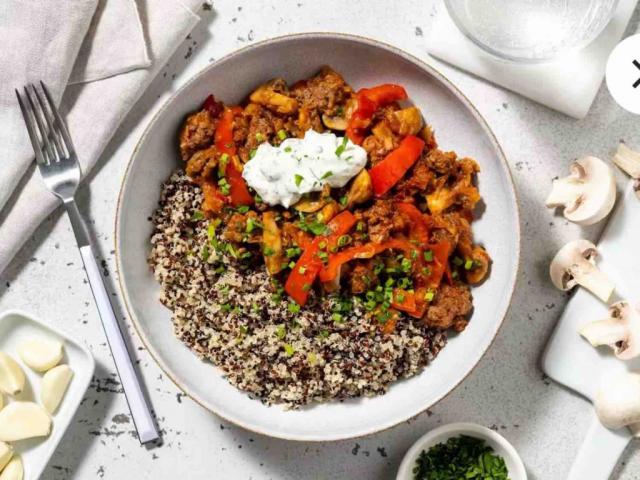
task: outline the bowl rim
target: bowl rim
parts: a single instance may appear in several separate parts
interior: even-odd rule
[[[515,288],[519,277],[521,258],[521,218],[520,207],[512,173],[503,150],[488,123],[466,96],[446,77],[436,69],[413,55],[399,48],[381,41],[358,35],[329,32],[305,32],[278,36],[263,40],[233,51],[206,66],[194,75],[172,94],[152,117],[138,140],[129,160],[122,178],[117,201],[114,228],[114,247],[116,258],[116,273],[126,313],[142,343],[162,372],[186,395],[203,408],[230,423],[260,435],[292,441],[322,442],[353,439],[385,431],[403,422],[415,418],[447,397],[475,370],[480,362],[493,345],[511,309]],[[511,275],[507,306],[495,328],[491,340],[473,364],[449,390],[431,403],[417,412],[411,412],[403,418],[386,422],[348,435],[341,434],[333,435],[284,434],[262,430],[237,418],[232,417],[211,407],[208,402],[195,393],[190,392],[170,370],[152,344],[143,333],[143,329],[130,305],[131,301],[122,274],[123,270],[120,252],[120,223],[124,193],[128,184],[129,174],[142,144],[157,121],[175,98],[206,74],[211,69],[242,55],[247,51],[256,48],[299,40],[312,38],[340,40],[376,47],[396,55],[415,65],[440,81],[469,111],[487,135],[506,174],[506,178],[509,188],[507,193],[512,197],[516,219],[514,235],[516,252],[515,267]]]
[[[446,424],[435,428],[418,438],[406,452],[401,462],[397,472],[396,480],[406,480],[414,478],[410,475],[413,465],[421,451],[425,449],[425,445],[435,441],[441,442],[458,435],[467,435],[486,440],[492,441],[501,446],[505,451],[508,457],[512,460],[516,467],[516,472],[509,472],[514,480],[527,480],[527,475],[526,468],[519,454],[513,445],[503,436],[498,432],[483,425],[469,422],[458,422]],[[429,444],[429,449],[433,446]]]

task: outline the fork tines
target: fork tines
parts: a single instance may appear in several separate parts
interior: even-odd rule
[[[49,91],[44,83],[40,82],[43,94],[32,83],[24,87],[24,98],[17,89],[15,91],[35,154],[37,162],[42,165],[49,165],[67,159],[73,155],[73,146],[65,124],[56,108]]]

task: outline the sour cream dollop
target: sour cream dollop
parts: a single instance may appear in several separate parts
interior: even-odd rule
[[[366,166],[367,154],[363,148],[353,143],[345,137],[338,137],[332,133],[319,133],[313,130],[308,130],[303,139],[293,138],[286,139],[278,147],[265,142],[259,146],[254,156],[244,166],[242,175],[248,184],[259,194],[263,201],[270,205],[280,204],[286,208],[294,204],[306,193],[322,190],[325,183],[335,188],[343,187]]]

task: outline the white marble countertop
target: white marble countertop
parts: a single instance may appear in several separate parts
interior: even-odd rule
[[[67,218],[56,213],[41,227],[0,279],[0,310],[19,307],[47,319],[86,341],[98,361],[95,377],[76,418],[43,477],[49,479],[154,479],[179,477],[187,479],[392,479],[403,454],[418,437],[438,424],[464,420],[495,427],[519,449],[533,480],[564,479],[592,416],[589,403],[546,379],[538,366],[540,353],[567,298],[547,281],[547,262],[561,244],[580,235],[595,239],[599,227],[584,232],[541,207],[552,178],[565,172],[569,160],[584,153],[608,157],[620,138],[640,146],[639,118],[618,108],[603,86],[586,120],[574,120],[449,67],[427,56],[425,44],[435,11],[435,1],[331,0],[242,1],[220,0],[202,12],[203,21],[179,49],[116,134],[97,171],[79,194],[79,204],[98,242],[105,275],[117,305],[120,299],[114,282],[113,227],[117,192],[132,149],[154,110],[178,87],[210,62],[249,43],[288,33],[310,31],[337,31],[363,35],[391,43],[414,54],[440,69],[470,98],[491,125],[505,151],[515,177],[522,211],[523,253],[520,276],[510,315],[493,346],[472,374],[459,388],[427,413],[383,433],[361,439],[331,443],[294,443],[262,437],[228,424],[190,401],[164,376],[130,329],[143,374],[164,434],[163,446],[145,449],[136,440],[122,391],[116,377]],[[634,441],[628,449],[614,477],[625,480],[640,479],[640,443]],[[640,14],[637,10],[628,31],[636,32]]]

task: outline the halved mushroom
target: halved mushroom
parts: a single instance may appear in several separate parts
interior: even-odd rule
[[[255,103],[263,105],[277,113],[288,114],[296,112],[298,108],[298,104],[296,100],[274,90],[274,81],[265,84],[259,86],[250,96],[250,100]]]
[[[340,209],[337,202],[333,201],[329,201],[316,215],[318,222],[326,224],[340,211]]]
[[[625,372],[614,376],[606,375],[600,386],[594,400],[594,404],[596,412],[600,420],[605,427],[613,429],[618,429],[627,426],[636,437],[640,436],[640,374]]]
[[[640,152],[637,152],[631,149],[621,142],[618,147],[617,151],[613,158],[615,164],[635,180],[634,187],[637,196],[640,197]]]
[[[347,194],[346,208],[351,208],[356,205],[361,204],[372,198],[373,194],[373,190],[372,181],[369,173],[366,169],[362,169],[359,174],[355,177]]]
[[[615,287],[611,280],[595,266],[595,259],[597,252],[595,245],[587,240],[581,239],[567,243],[556,255],[550,264],[550,275],[553,283],[558,289],[566,291],[578,285],[585,287],[603,301],[607,303]]]
[[[632,307],[626,302],[622,301],[614,304],[609,307],[609,317],[603,320],[594,321],[583,326],[578,332],[595,347],[603,345],[607,345],[613,349],[616,356],[622,360],[628,360],[637,357],[640,353],[640,313],[637,309]]]
[[[372,132],[375,138],[379,140],[384,149],[389,151],[395,149],[395,138],[394,134],[391,129],[385,121],[381,121],[372,128]]]
[[[467,269],[467,265],[465,263],[465,277],[468,283],[473,284],[478,284],[485,278],[488,272],[490,264],[490,258],[485,249],[479,246],[474,246],[471,255],[469,259],[473,262],[471,268]]]
[[[550,208],[564,207],[564,215],[568,220],[581,225],[592,225],[606,217],[613,208],[616,197],[615,179],[611,168],[601,160],[595,157],[584,157],[577,160],[570,165],[570,175],[554,181],[552,190],[546,201],[546,206]]]

